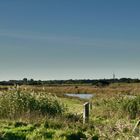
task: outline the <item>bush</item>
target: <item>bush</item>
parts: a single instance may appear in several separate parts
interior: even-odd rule
[[[104,101],[103,103],[105,107],[113,113],[114,112],[119,113],[124,116],[124,115],[128,115],[130,119],[134,119],[136,118],[139,113],[140,115],[140,98],[139,96],[134,98],[129,98],[115,97],[111,98],[108,102]]]
[[[83,133],[79,131],[70,130],[69,128],[69,130],[61,131],[57,131],[55,135],[54,136],[54,140],[56,139],[61,140],[81,140],[81,138],[86,138],[86,135]]]
[[[133,96],[135,97],[131,96],[133,97],[125,96],[126,97],[120,96],[114,96],[116,97],[112,97],[108,100],[109,99],[104,99],[100,102],[97,101],[97,106],[99,106],[104,116],[104,118],[109,118],[115,115],[118,119],[118,117],[120,118],[128,116],[131,119],[135,119],[140,113],[140,98],[138,95],[137,97]]]
[[[10,131],[8,132],[7,132],[4,134],[2,139],[5,140],[25,140],[26,138],[26,137],[23,133],[17,132],[17,133]]]
[[[67,135],[66,134],[66,139],[69,140],[81,140],[81,138],[86,138],[85,134],[82,133],[82,132],[79,132],[75,133],[71,133]]]
[[[130,119],[135,119],[138,113],[139,115],[140,111],[140,97],[135,97],[137,98],[126,100],[123,104],[123,111],[124,111],[129,114]]]
[[[48,95],[47,93],[26,93],[19,91],[14,91],[16,92],[6,93],[1,93],[0,96],[0,118],[17,118],[23,116],[21,115],[25,116],[26,114],[29,116],[32,114],[36,114],[36,113],[40,115],[46,116],[47,115],[51,115],[55,116],[57,113],[57,115],[62,114],[65,110],[65,108],[63,104],[61,104],[57,97],[52,95]]]
[[[26,137],[27,140],[43,140],[52,139],[54,134],[55,134],[55,131],[50,129],[47,129],[42,127],[41,129],[41,127],[35,130],[31,133],[29,133]]]

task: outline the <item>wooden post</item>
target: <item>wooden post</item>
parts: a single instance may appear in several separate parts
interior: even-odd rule
[[[92,109],[92,102],[90,102],[90,112]]]
[[[83,114],[83,124],[87,123],[89,120],[89,103],[87,101],[84,105]]]

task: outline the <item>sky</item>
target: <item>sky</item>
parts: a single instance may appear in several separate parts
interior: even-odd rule
[[[1,0],[0,3],[0,80],[21,79],[25,78],[32,79],[50,80],[69,79],[89,79],[112,78],[114,72],[117,78],[127,77],[132,78],[140,78],[140,23],[140,0]]]

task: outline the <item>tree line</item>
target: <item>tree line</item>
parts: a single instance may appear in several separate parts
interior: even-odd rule
[[[37,80],[24,78],[21,80],[14,80],[4,81],[0,81],[0,85],[70,85],[74,84],[81,85],[83,84],[84,86],[84,84],[89,85],[106,86],[112,83],[140,83],[140,79],[123,78],[117,79],[118,78],[114,79],[83,79],[75,80],[71,79],[67,80],[47,80],[45,81],[41,80]]]

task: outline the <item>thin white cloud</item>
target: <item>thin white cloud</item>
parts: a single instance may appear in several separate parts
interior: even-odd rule
[[[140,41],[130,40],[125,40],[104,38],[106,39],[100,38],[101,39],[97,38],[80,37],[76,36],[67,36],[53,35],[43,34],[31,32],[18,32],[12,31],[14,32],[6,31],[0,31],[0,36],[1,36],[9,38],[19,39],[41,41],[45,42],[49,44],[54,44],[54,43],[59,45],[60,46],[62,44],[68,46],[73,46],[90,47],[96,47],[119,48],[139,48],[140,42]]]

